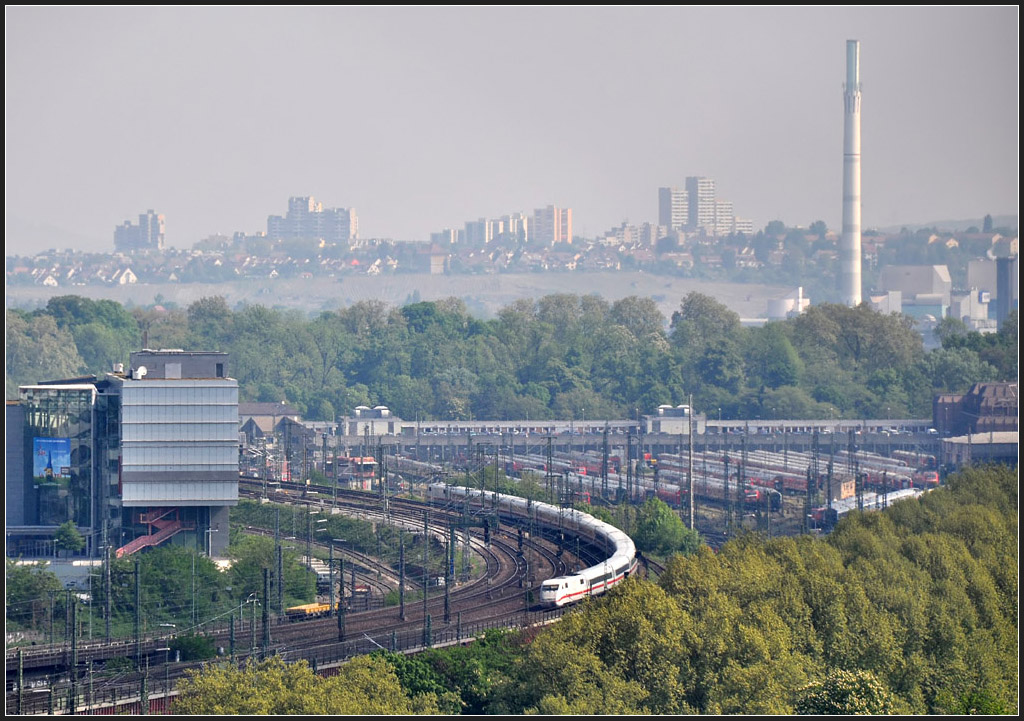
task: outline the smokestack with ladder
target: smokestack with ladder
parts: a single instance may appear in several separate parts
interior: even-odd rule
[[[846,56],[846,81],[844,85],[844,138],[842,234],[840,248],[840,289],[843,303],[851,307],[859,305],[862,299],[861,262],[861,141],[860,131],[861,89],[859,74],[859,40],[848,40]]]

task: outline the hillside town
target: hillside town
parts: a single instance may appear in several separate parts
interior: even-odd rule
[[[325,209],[312,198],[290,198],[287,216],[268,216],[267,231],[208,236],[187,249],[166,248],[164,242],[164,217],[151,210],[115,229],[111,254],[48,249],[32,257],[7,257],[5,282],[10,286],[40,285],[54,288],[169,283],[213,283],[246,280],[343,278],[356,275],[425,274],[433,275],[637,271],[701,280],[779,284],[803,289],[781,313],[798,312],[808,302],[835,302],[840,236],[819,220],[804,228],[773,221],[757,232],[731,213],[732,204],[718,201],[714,208],[727,208],[729,224],[712,212],[703,223],[693,220],[703,211],[697,203],[689,213],[678,209],[680,192],[660,194],[659,223],[623,224],[591,239],[572,235],[572,209],[548,206],[529,216],[518,214],[467,222],[464,229],[432,233],[430,240],[359,239],[358,222],[354,209]],[[997,258],[1013,265],[1008,272],[1015,278],[1018,249],[1016,228],[993,227],[989,216],[982,226],[955,232],[932,228],[891,232],[865,230],[862,247],[867,300],[881,312],[904,312],[926,322],[951,315],[982,332],[996,328],[987,306],[997,298]],[[1009,303],[1012,308],[1017,295],[1014,284]]]

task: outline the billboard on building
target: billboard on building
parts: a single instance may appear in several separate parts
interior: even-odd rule
[[[33,477],[40,482],[57,482],[61,480],[69,480],[71,476],[71,444],[69,438],[43,438],[35,437],[33,441]]]

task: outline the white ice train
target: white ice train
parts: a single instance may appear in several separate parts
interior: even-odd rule
[[[431,501],[466,499],[523,518],[533,517],[545,525],[577,534],[599,547],[607,549],[607,558],[599,564],[583,569],[577,573],[544,580],[540,587],[540,604],[544,606],[560,607],[587,597],[601,594],[634,574],[638,566],[634,542],[620,529],[574,509],[562,508],[539,502],[531,502],[524,498],[456,486],[433,484],[428,487]]]

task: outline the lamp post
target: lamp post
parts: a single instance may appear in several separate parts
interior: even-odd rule
[[[165,654],[165,663],[164,665],[165,673],[164,696],[166,705],[166,700],[169,695],[169,653],[171,649],[169,645],[154,649],[157,652],[163,651]]]
[[[333,552],[334,544],[337,543],[339,547],[339,557],[337,561],[339,565],[339,598],[337,606],[337,620],[338,640],[343,642],[345,635],[345,619],[346,609],[344,589],[344,560],[341,554],[342,546],[346,541],[346,539],[337,539],[331,539],[332,562],[331,575],[331,604],[333,609],[334,578],[333,580]]]
[[[251,627],[251,641],[250,656],[255,655],[256,643],[256,607],[261,604],[257,594],[258,593],[252,592],[246,600],[243,605],[253,603]]]
[[[219,532],[219,527],[217,528],[208,528],[204,530],[206,537],[206,548],[208,557],[212,558],[212,534]]]

